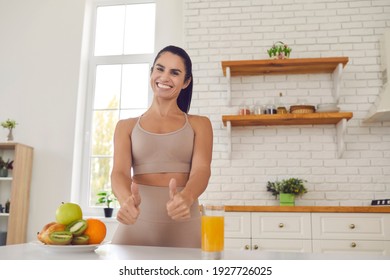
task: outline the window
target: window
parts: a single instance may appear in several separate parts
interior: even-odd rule
[[[84,136],[83,155],[80,190],[80,204],[89,214],[93,214],[93,208],[97,207],[97,193],[103,190],[110,190],[110,175],[112,167],[113,143],[113,135],[116,124],[119,119],[139,116],[146,110],[151,99],[149,83],[150,69],[154,57],[155,19],[155,1],[138,0],[124,0],[109,4],[115,1],[95,1],[93,6],[91,35],[88,68],[88,81],[84,128],[85,132]]]

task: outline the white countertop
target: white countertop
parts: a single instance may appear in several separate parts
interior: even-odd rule
[[[101,245],[95,250],[95,248],[82,251],[66,246],[66,249],[47,247],[37,242],[21,244],[16,245],[0,246],[0,260],[158,260],[202,260],[201,249],[159,247],[143,246],[131,246],[107,244]],[[348,254],[343,254],[339,253],[335,254],[307,253],[279,252],[269,252],[250,250],[225,250],[223,259],[230,260],[335,260],[390,260],[390,256],[386,256],[366,254],[358,254],[354,253]]]

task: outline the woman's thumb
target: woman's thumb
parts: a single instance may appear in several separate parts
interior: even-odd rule
[[[177,192],[176,180],[173,178],[172,178],[169,183],[169,189],[170,199],[173,199],[175,195]]]
[[[135,206],[138,207],[141,202],[141,198],[139,192],[138,185],[136,183],[132,182],[131,187],[132,196],[134,201]]]

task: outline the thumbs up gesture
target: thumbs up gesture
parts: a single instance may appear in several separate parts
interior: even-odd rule
[[[132,182],[131,187],[131,194],[122,204],[117,214],[117,220],[122,223],[125,224],[130,225],[135,223],[140,213],[140,211],[139,206],[141,202],[141,198],[139,192],[138,186],[136,183]]]
[[[191,200],[183,196],[181,192],[178,192],[177,188],[176,181],[173,177],[169,183],[169,195],[170,199],[167,203],[167,212],[170,217],[174,220],[181,220],[190,218],[190,208],[192,204]]]

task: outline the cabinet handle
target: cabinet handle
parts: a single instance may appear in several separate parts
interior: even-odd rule
[[[254,245],[253,249],[256,250],[260,247],[258,245]]]
[[[351,245],[352,248],[354,248],[358,245],[354,242],[352,242]]]
[[[349,225],[350,229],[355,229],[355,224],[351,224]]]
[[[250,246],[249,245],[245,245],[244,248],[245,250],[249,250],[250,248]]]
[[[284,227],[284,223],[279,223],[279,228],[283,228]]]

